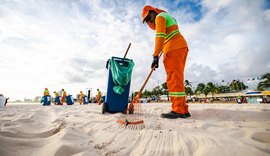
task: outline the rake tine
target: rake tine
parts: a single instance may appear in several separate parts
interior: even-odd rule
[[[122,128],[122,125],[120,124],[119,123],[117,128]]]
[[[134,105],[132,114],[121,114],[118,119],[117,122],[118,123],[122,126],[119,126],[126,129],[136,130],[140,130],[144,128],[144,122],[141,118],[142,116],[141,109],[139,101],[138,103],[133,103]]]

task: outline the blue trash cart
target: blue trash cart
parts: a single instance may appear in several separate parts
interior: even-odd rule
[[[122,86],[124,90],[125,91],[121,94],[118,94],[114,92],[113,87],[117,85],[113,80],[112,73],[110,65],[110,59],[107,62],[106,67],[108,70],[109,71],[107,89],[107,93],[105,99],[105,100],[103,103],[102,109],[102,113],[108,112],[111,113],[123,112],[124,113],[127,108],[128,104],[130,88],[131,79],[126,86]],[[124,66],[126,67],[128,66],[130,61],[134,62],[131,60],[126,58],[112,57],[111,59],[112,59],[117,62],[120,66]]]
[[[42,99],[43,105],[44,106],[50,106],[51,102],[51,96],[49,95],[41,97],[44,99]]]
[[[60,98],[61,100],[61,96],[59,96],[55,98],[55,104],[57,105],[61,105]]]
[[[72,96],[73,95],[69,95],[66,97],[66,101],[67,105],[73,105],[74,103]]]
[[[83,98],[83,104],[85,105],[89,103],[88,98],[89,97],[85,96]]]

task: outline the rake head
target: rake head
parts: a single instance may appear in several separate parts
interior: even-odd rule
[[[117,121],[121,126],[119,127],[123,127],[133,129],[131,130],[141,129],[145,128],[144,121],[142,120],[141,105],[140,101],[139,100],[139,96],[141,95],[137,95],[134,99],[130,104],[128,108],[125,113],[126,114],[121,114],[118,120]]]
[[[143,120],[133,119],[130,117],[123,116],[121,117],[117,120],[117,123],[119,123],[121,128],[127,128],[133,130],[140,130],[145,128],[144,122]]]

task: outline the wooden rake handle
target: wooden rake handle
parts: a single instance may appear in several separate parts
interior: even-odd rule
[[[126,56],[130,48],[131,44],[130,42],[123,58],[126,58]]]
[[[143,90],[147,83],[150,77],[155,69],[155,67],[153,67],[147,77],[143,85],[137,95],[140,96],[141,95]],[[163,52],[161,52],[158,57],[159,59],[161,57],[162,53]]]
[[[155,69],[155,67],[153,67],[147,77],[145,81],[144,82],[144,83],[136,96],[130,104],[128,109],[129,113],[129,114],[133,114],[134,110],[134,103],[137,103],[137,101],[140,97],[144,88],[146,85],[150,77]],[[162,54],[162,52],[160,53],[158,58],[160,58]],[[127,114],[127,109],[126,112]]]

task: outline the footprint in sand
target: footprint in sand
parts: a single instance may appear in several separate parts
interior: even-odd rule
[[[268,143],[269,145],[270,141],[270,132],[256,132],[258,133],[254,133],[252,137],[252,139],[263,143]]]
[[[52,122],[56,120],[56,116],[54,112],[51,110],[45,111],[41,110],[36,112],[32,115],[31,119],[32,118],[34,120],[36,120],[40,122]]]
[[[2,128],[0,132],[0,135],[13,138],[46,138],[54,135],[60,132],[60,130],[64,127],[65,123],[61,120],[57,120],[57,118],[55,114],[52,110],[48,110],[44,111],[45,110],[39,110],[29,117],[24,119],[14,120],[16,121],[10,122],[6,121],[5,123],[2,123]]]

